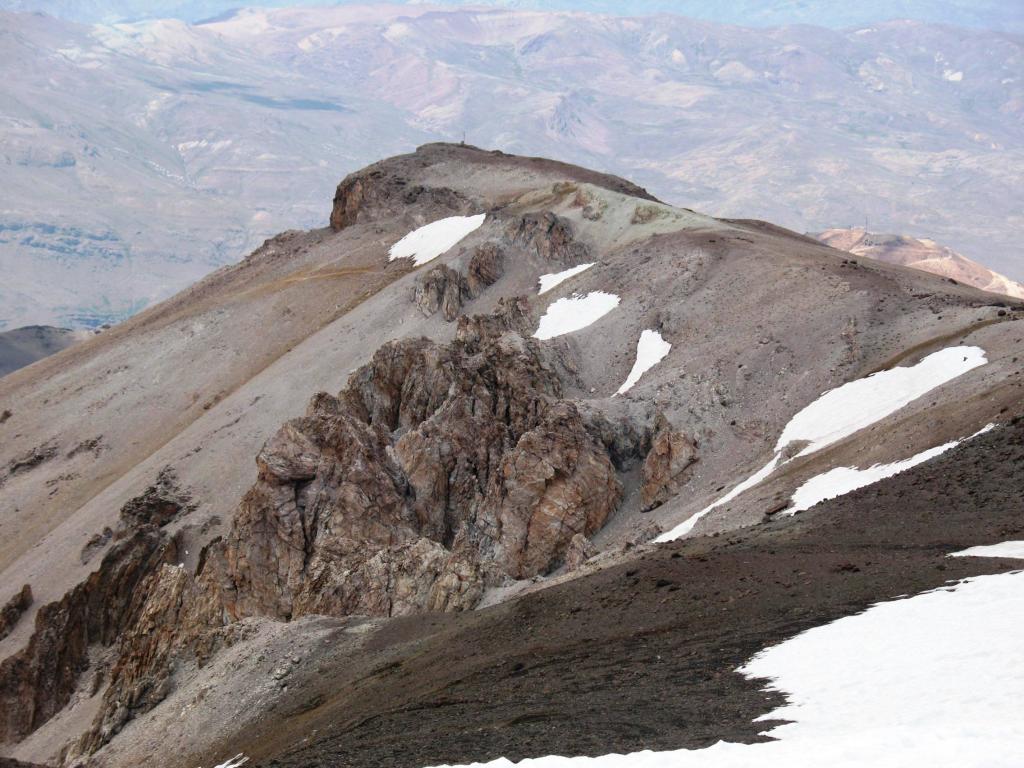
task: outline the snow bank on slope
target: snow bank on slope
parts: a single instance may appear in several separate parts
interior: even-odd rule
[[[249,758],[240,753],[233,758],[214,767],[217,768],[238,768],[248,762]]]
[[[807,509],[822,501],[840,496],[898,474],[944,453],[964,442],[987,432],[994,428],[995,424],[990,424],[967,438],[949,442],[921,452],[907,459],[887,464],[877,464],[863,470],[849,467],[838,467],[809,479],[796,490],[792,497],[793,505],[781,514],[788,516]]]
[[[593,758],[546,757],[518,762],[520,768],[819,768],[906,768],[914,765],[935,768],[1016,768],[1024,747],[1021,707],[1024,693],[1024,572],[969,578],[955,586],[896,601],[878,604],[861,613],[808,631],[760,653],[739,670],[749,677],[771,679],[773,688],[785,692],[789,703],[760,719],[793,721],[770,730],[777,741],[748,745],[721,742],[707,749],[610,755]],[[498,768],[513,765],[501,758],[486,765]]]
[[[914,366],[893,368],[845,384],[826,392],[795,415],[784,429],[776,445],[776,455],[767,465],[728,493],[679,525],[656,538],[655,542],[671,541],[689,533],[699,519],[765,479],[780,465],[792,459],[782,460],[782,450],[792,442],[806,440],[808,444],[795,456],[805,456],[822,449],[888,416],[933,389],[987,362],[984,350],[975,346],[959,346],[944,349],[930,355]]]
[[[625,381],[615,394],[622,394],[626,392],[636,384],[643,374],[663,359],[671,349],[671,344],[665,341],[659,332],[654,330],[644,330],[641,334],[637,346],[637,354],[635,363]]]
[[[594,291],[583,296],[575,295],[557,300],[550,305],[541,319],[534,337],[541,340],[549,339],[580,330],[590,325],[618,306],[620,300],[618,296],[600,291]]]
[[[393,261],[400,258],[413,258],[416,266],[420,266],[448,251],[466,236],[480,227],[484,222],[486,214],[480,214],[473,216],[456,216],[444,218],[421,227],[407,234],[392,246],[389,252],[389,260]]]
[[[539,286],[538,295],[543,294],[551,290],[563,282],[593,266],[596,263],[588,263],[576,266],[561,272],[545,274],[539,277]]]
[[[978,347],[959,346],[947,348],[929,355],[914,366],[892,368],[846,384],[825,393],[814,402],[795,415],[787,425],[776,444],[776,450],[782,450],[789,442],[806,440],[810,443],[798,455],[805,456],[824,448],[888,416],[929,391],[987,362],[985,351]]]
[[[780,463],[780,455],[776,454],[766,465],[735,487],[722,497],[670,530],[662,534],[655,539],[656,543],[671,541],[689,533],[700,519],[716,508],[729,502],[747,490],[757,485],[771,474]]]
[[[976,546],[952,554],[949,556],[958,557],[986,557],[1005,558],[1024,559],[1024,541],[1007,541],[992,545]]]

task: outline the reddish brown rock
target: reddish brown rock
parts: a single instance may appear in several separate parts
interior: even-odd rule
[[[100,568],[60,600],[41,607],[37,613],[34,633],[25,649],[0,663],[0,741],[17,741],[43,724],[64,707],[75,689],[81,674],[88,666],[89,645],[109,646],[115,643],[141,609],[146,597],[143,583],[162,563],[174,561],[177,546],[154,527],[147,525],[113,547],[103,559]]]
[[[587,537],[582,534],[576,534],[570,541],[565,553],[564,565],[566,572],[571,572],[580,568],[586,561],[595,556],[598,552],[597,548]]]
[[[663,416],[659,416],[655,425],[655,430],[650,449],[642,466],[641,502],[645,510],[653,509],[668,500],[685,481],[689,468],[698,460],[697,445],[691,438],[673,428]]]

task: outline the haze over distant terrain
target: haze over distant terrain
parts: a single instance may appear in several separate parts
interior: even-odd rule
[[[1024,30],[1024,13],[1017,3],[993,0],[865,0],[855,3],[844,0],[816,0],[801,2],[789,0],[575,0],[452,0],[445,5],[493,6],[537,10],[572,10],[629,16],[656,13],[671,13],[732,24],[763,26],[803,23],[836,28],[896,19],[910,19],[938,23],[1018,31]],[[86,22],[112,22],[150,18],[175,18],[191,21],[200,21],[240,7],[274,7],[355,5],[360,3],[324,0],[165,0],[0,0],[0,10],[43,11],[59,17]],[[407,4],[429,5],[415,0]]]
[[[170,20],[115,26],[85,26],[40,15],[1,13],[0,156],[6,181],[0,193],[0,329],[29,324],[91,326],[125,317],[243,255],[277,231],[324,225],[331,190],[343,174],[370,161],[438,138],[557,158],[628,176],[665,201],[718,215],[762,218],[803,232],[853,226],[934,239],[1014,279],[1024,278],[1019,248],[1024,192],[1024,54],[1020,37],[997,32],[893,21],[837,32],[818,28],[748,29],[671,16],[633,19],[562,12],[435,10],[419,5],[238,12],[198,26]]]

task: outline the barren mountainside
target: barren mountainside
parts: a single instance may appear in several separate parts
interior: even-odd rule
[[[956,252],[931,240],[898,235],[869,233],[861,229],[831,229],[814,235],[820,240],[832,247],[858,255],[886,262],[911,267],[956,280],[987,291],[1008,295],[1019,299],[1024,298],[1024,285],[971,260]]]
[[[325,228],[285,232],[158,306],[0,381],[0,755],[49,766],[222,766],[242,752],[256,766],[422,766],[554,754],[591,755],[764,742],[764,720],[787,696],[736,669],[767,646],[887,600],[1014,567],[1004,559],[947,558],[952,551],[1024,537],[1019,511],[1024,423],[1024,303],[935,275],[850,254],[760,220],[720,219],[665,204],[632,182],[563,163],[452,144],[429,144],[354,172],[339,183]]]

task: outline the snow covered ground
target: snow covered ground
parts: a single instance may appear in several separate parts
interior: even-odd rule
[[[888,416],[930,391],[988,362],[984,350],[975,346],[958,346],[944,349],[929,355],[913,366],[892,368],[848,383],[826,392],[795,415],[785,427],[776,444],[774,457],[763,467],[724,496],[680,524],[656,538],[656,542],[671,541],[689,533],[700,519],[714,509],[725,504],[770,476],[775,469],[791,459],[783,459],[783,450],[792,443],[807,443],[795,456],[805,456],[829,446]],[[816,492],[824,492],[829,483],[839,484],[841,474],[844,481],[852,481],[852,477],[841,473],[805,492],[808,499]],[[893,473],[909,468],[905,466]]]
[[[520,761],[521,768],[822,768],[914,768],[1017,768],[1024,746],[1024,571],[973,578],[913,597],[877,604],[864,612],[812,629],[758,654],[738,671],[750,677],[771,680],[771,687],[787,694],[788,703],[760,719],[791,721],[768,732],[776,741],[750,745],[720,742],[706,749],[609,755],[594,758],[553,756]],[[1007,542],[1007,547],[1024,556],[1024,542]],[[498,768],[513,764],[501,758],[485,765]]]
[[[809,508],[822,501],[837,497],[895,475],[947,452],[961,443],[985,433],[994,428],[994,423],[989,425],[965,439],[948,442],[919,453],[907,459],[887,464],[877,464],[863,470],[849,467],[838,467],[809,479],[796,490],[792,497],[793,505],[782,513],[786,515],[791,515]]]
[[[978,347],[957,346],[944,349],[927,356],[914,366],[892,368],[843,385],[827,392],[794,416],[783,431],[776,445],[776,451],[781,450],[791,442],[805,440],[810,442],[798,455],[805,456],[824,448],[882,419],[935,388],[987,362],[985,351]]]
[[[665,341],[659,332],[654,330],[644,330],[638,340],[636,361],[627,378],[615,394],[623,394],[633,387],[640,379],[643,374],[667,356],[672,345]]]
[[[451,249],[465,237],[480,227],[484,222],[486,214],[480,214],[473,216],[456,216],[444,218],[421,227],[407,234],[392,246],[389,252],[389,259],[412,258],[417,267],[427,263]]]
[[[619,296],[596,290],[583,296],[576,295],[559,299],[550,305],[541,319],[534,337],[541,340],[549,339],[577,331],[587,327],[617,307],[620,302]]]
[[[595,264],[593,263],[585,263],[557,273],[544,274],[539,277],[539,286],[538,295],[546,293],[570,278],[581,273]]]
[[[971,547],[965,550],[951,554],[951,556],[958,557],[994,557],[1024,559],[1024,541],[1007,541],[992,545]]]

